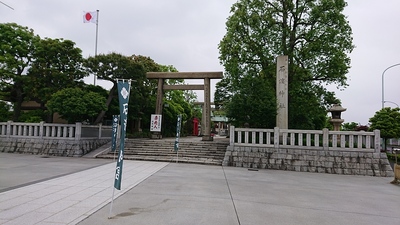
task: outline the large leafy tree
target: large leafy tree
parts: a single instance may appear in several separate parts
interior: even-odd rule
[[[236,104],[236,100],[252,102],[255,96],[243,94],[248,85],[241,85],[246,77],[252,77],[254,81],[268,85],[262,90],[252,90],[259,97],[268,95],[271,91],[275,92],[276,73],[275,58],[280,55],[287,55],[289,66],[289,128],[319,129],[324,126],[326,118],[326,106],[338,102],[333,93],[324,88],[326,84],[334,84],[338,87],[346,87],[346,77],[350,64],[349,54],[353,49],[351,28],[343,12],[346,5],[345,0],[240,0],[231,7],[231,14],[226,24],[227,32],[219,44],[220,60],[224,66],[226,73],[217,90],[215,102],[226,104]],[[244,108],[228,113],[233,120],[242,123],[246,122],[253,123],[253,121],[241,121],[240,114],[245,111],[258,111],[259,104],[249,104],[251,108]],[[276,105],[270,104],[261,111],[268,115],[276,114]],[[271,126],[271,122],[266,121],[261,124],[254,122],[260,126],[266,127]],[[241,98],[231,98],[237,94]],[[270,118],[273,122],[276,118]]]
[[[386,107],[376,112],[374,116],[369,119],[370,124],[370,130],[374,130],[376,129],[380,130],[381,137],[384,139],[385,147],[386,145],[387,139],[392,138],[400,138],[400,108],[394,108]]]
[[[229,118],[235,118],[235,120],[231,121],[233,125],[238,126],[243,126],[246,122],[249,127],[253,127],[257,128],[262,127],[273,127],[275,122],[276,111],[270,109],[275,109],[276,103],[274,98],[275,94],[269,87],[268,83],[265,80],[249,76],[242,79],[241,83],[238,84],[240,91],[233,96],[231,101],[226,104],[225,109],[227,113],[226,116]]]
[[[41,109],[46,110],[45,106],[47,102],[55,92],[62,89],[84,85],[82,79],[87,75],[83,68],[83,62],[82,51],[74,45],[76,44],[69,40],[44,38],[40,40],[36,45],[37,46],[33,54],[34,60],[29,70],[27,78],[29,82],[25,85],[25,89],[30,93],[28,98],[37,102],[41,105]]]
[[[21,111],[21,105],[26,95],[24,87],[27,83],[25,76],[29,67],[34,59],[34,53],[37,43],[40,39],[40,37],[34,34],[33,30],[13,23],[0,24],[0,86],[3,100],[4,98],[14,104],[13,111],[14,112],[13,119],[14,121],[18,121]]]
[[[85,90],[78,88],[65,88],[53,94],[51,98],[48,102],[48,107],[53,113],[57,112],[62,118],[68,121],[68,123],[82,122],[86,120],[89,121],[93,119],[93,117],[97,116],[98,112],[102,110],[106,110],[105,99],[102,95],[95,92]]]
[[[114,98],[118,98],[117,91],[117,79],[124,79],[136,81],[143,79],[145,76],[145,71],[142,65],[134,62],[131,58],[118,53],[111,53],[109,54],[101,54],[94,57],[89,57],[86,64],[86,67],[89,72],[95,75],[100,79],[106,80],[112,82],[113,85],[109,93],[106,103],[107,109],[110,105],[110,104]],[[96,124],[101,122],[106,113],[106,110],[102,110],[98,115],[94,123]]]
[[[156,99],[157,93],[157,80],[151,79],[146,79],[146,72],[157,72],[161,71],[162,66],[149,57],[144,56],[140,55],[133,55],[129,57],[135,64],[140,65],[143,69],[143,73],[133,82],[131,90],[130,105],[129,113],[131,118],[141,120],[142,127],[150,128],[150,115],[155,112]]]

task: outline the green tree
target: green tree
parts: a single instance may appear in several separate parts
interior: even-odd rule
[[[141,86],[140,84],[145,77],[145,69],[142,64],[137,63],[130,57],[125,56],[121,54],[115,53],[106,54],[101,54],[94,57],[89,57],[86,63],[86,67],[89,73],[96,75],[100,79],[106,80],[112,82],[113,85],[109,93],[106,103],[107,109],[110,105],[110,104],[114,98],[118,98],[117,89],[117,79],[122,79],[133,80],[134,83],[132,85],[133,89],[136,90],[136,87]],[[96,124],[101,122],[106,113],[106,109],[98,113],[98,115],[94,123]],[[133,102],[133,99],[130,99],[130,102]],[[133,93],[136,93],[134,90]]]
[[[87,120],[90,121],[97,115],[99,111],[108,109],[105,104],[106,100],[104,97],[97,93],[89,91],[85,91],[79,88],[65,88],[53,94],[47,105],[50,110],[54,113],[56,112],[64,119],[68,121],[68,123],[82,122]]]
[[[346,5],[345,0],[320,0],[316,1],[306,0],[240,0],[231,7],[231,14],[226,23],[227,32],[219,44],[220,60],[226,71],[222,81],[223,85],[218,85],[221,89],[217,89],[215,101],[227,100],[234,105],[236,98],[230,97],[243,92],[242,88],[249,88],[245,85],[240,85],[246,77],[259,77],[259,80],[268,85],[269,92],[275,92],[276,73],[275,58],[280,55],[287,55],[289,66],[289,128],[320,129],[325,126],[327,106],[337,102],[334,94],[326,89],[326,84],[335,84],[339,89],[347,86],[346,74],[350,66],[350,59],[348,55],[354,47],[352,43],[352,31],[343,11]],[[239,120],[239,112],[256,111],[260,104],[250,104],[251,108],[242,108],[236,112],[231,112],[232,120]],[[270,104],[268,109],[264,108],[266,113],[276,111],[274,104]],[[243,101],[253,102],[254,98],[242,95]],[[266,127],[271,125],[266,123],[259,125]],[[262,94],[266,91],[260,91],[258,98]]]
[[[157,63],[149,57],[138,55],[133,55],[129,57],[136,65],[140,65],[143,69],[143,74],[136,78],[131,89],[130,106],[129,112],[131,120],[134,119],[141,120],[141,126],[147,131],[150,127],[150,115],[154,113],[155,111],[157,92],[157,80],[153,79],[146,79],[146,72],[161,72],[161,65]]]
[[[400,138],[400,108],[394,108],[386,107],[376,112],[374,116],[369,119],[370,124],[370,130],[376,130],[376,129],[380,130],[380,134],[382,139],[384,139],[385,148],[386,150],[386,147],[387,139],[392,138]]]
[[[11,119],[12,115],[11,109],[11,105],[10,105],[5,102],[0,100],[0,122],[5,122]]]
[[[242,126],[247,123],[249,127],[259,128],[262,127],[273,127],[275,123],[276,110],[275,93],[269,88],[268,83],[264,80],[258,77],[251,77],[249,76],[242,79],[242,82],[238,86],[240,90],[232,97],[231,101],[226,104],[225,109],[227,113],[227,118],[236,118],[230,122],[235,126]]]
[[[110,122],[113,115],[119,115],[119,105],[118,98],[113,98],[110,104],[107,109],[105,116],[105,119],[108,119]],[[84,88],[85,90],[97,93],[107,99],[109,95],[109,90],[104,89],[102,86],[94,85],[90,85],[85,85]],[[89,121],[92,123],[95,121],[93,120],[94,121]]]
[[[354,122],[350,122],[352,123],[343,123],[342,126],[341,130],[344,131],[355,131],[358,126],[358,124]]]
[[[14,114],[13,119],[14,121],[18,121],[21,111],[21,105],[27,95],[24,91],[24,85],[27,83],[26,78],[26,71],[30,68],[31,64],[34,59],[33,55],[36,47],[36,43],[40,40],[39,36],[35,35],[33,30],[16,24],[17,23],[2,23],[0,26],[0,86],[3,99],[12,102],[14,106],[13,109]]]
[[[226,104],[228,104],[229,103],[232,96],[232,93],[233,87],[230,86],[232,85],[230,81],[227,79],[223,79],[217,83],[216,86],[216,91],[214,97],[214,101],[216,109],[220,110],[224,110],[226,108]]]
[[[74,45],[76,44],[69,40],[44,38],[40,40],[36,45],[36,48],[33,55],[34,57],[34,61],[29,69],[27,79],[28,81],[24,87],[29,94],[29,99],[35,101],[40,104],[42,110],[45,110],[47,101],[51,98],[52,94],[62,89],[67,88],[80,86],[80,87],[84,86],[82,79],[88,75],[83,68],[83,62],[82,51]],[[52,122],[52,115],[49,115],[47,121]]]

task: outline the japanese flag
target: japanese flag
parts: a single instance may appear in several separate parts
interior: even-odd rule
[[[97,21],[97,12],[84,12],[83,15],[83,22],[86,23],[93,22],[91,23],[96,23]]]

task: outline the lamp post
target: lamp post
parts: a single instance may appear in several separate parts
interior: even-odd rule
[[[398,64],[395,64],[391,66],[390,66],[383,71],[382,76],[382,108],[384,108],[384,102],[385,104],[384,95],[384,75],[387,70],[391,68],[396,66],[400,66],[400,63],[396,63]]]
[[[384,101],[384,103],[387,103],[385,102],[394,104],[398,107],[400,106],[396,103],[392,101]]]

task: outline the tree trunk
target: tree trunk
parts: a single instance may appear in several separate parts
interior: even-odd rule
[[[114,84],[110,91],[109,90],[109,95],[106,102],[107,109],[108,109],[111,102],[113,98],[114,93],[117,87],[115,83]],[[106,112],[107,111],[101,111],[98,115],[96,119],[93,124],[97,125],[98,124],[101,122],[102,122],[104,116]]]
[[[22,88],[22,84],[20,81],[16,81],[15,86],[16,97],[15,100],[13,108],[13,121],[16,122],[18,121],[20,116],[21,116],[21,110],[24,97],[23,94]]]

